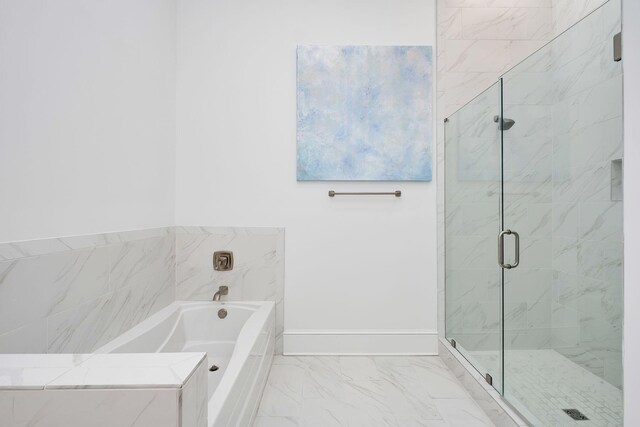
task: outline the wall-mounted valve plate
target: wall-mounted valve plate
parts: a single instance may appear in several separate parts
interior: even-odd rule
[[[233,269],[233,263],[234,265],[233,256],[233,252],[229,251],[215,251],[213,255],[213,264],[214,270],[219,271],[228,271]]]

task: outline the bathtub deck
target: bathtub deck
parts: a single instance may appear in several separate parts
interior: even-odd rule
[[[259,427],[319,426],[370,427],[374,426],[483,427],[494,425],[487,417],[439,357],[363,357],[355,356],[335,357],[331,356],[315,357],[276,356],[269,377],[254,426]]]

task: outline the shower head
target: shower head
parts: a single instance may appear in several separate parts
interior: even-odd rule
[[[507,119],[507,118],[502,119],[501,124],[500,121],[500,116],[497,115],[493,117],[495,123],[500,123],[500,129],[501,130],[506,131],[512,128],[515,123],[515,121],[511,119]]]

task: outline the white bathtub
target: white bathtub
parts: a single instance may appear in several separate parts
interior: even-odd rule
[[[249,426],[253,422],[267,378],[273,355],[275,336],[275,311],[273,302],[196,302],[176,301],[96,351],[100,353],[202,352],[207,352],[209,366],[216,364],[220,370],[208,373],[208,426]],[[229,313],[225,319],[218,318],[218,311],[223,308]]]

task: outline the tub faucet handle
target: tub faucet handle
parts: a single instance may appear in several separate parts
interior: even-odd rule
[[[215,251],[213,255],[213,264],[214,270],[219,271],[226,271],[233,270],[234,259],[233,258],[233,252],[229,251]]]

